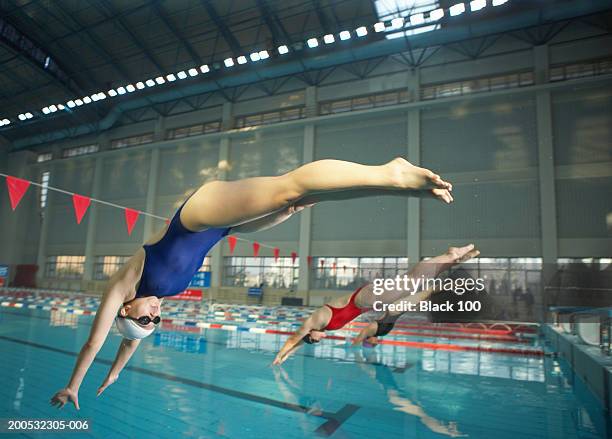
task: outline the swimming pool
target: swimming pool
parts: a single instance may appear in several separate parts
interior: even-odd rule
[[[120,338],[112,333],[82,385],[79,396],[81,408],[78,412],[71,406],[59,411],[47,403],[52,394],[66,383],[79,350],[87,336],[93,317],[55,309],[37,309],[2,306],[0,310],[0,348],[3,364],[0,418],[33,418],[88,419],[92,428],[86,433],[71,433],[70,437],[187,437],[270,438],[332,437],[341,438],[374,437],[404,437],[433,438],[455,436],[479,438],[605,438],[606,428],[602,406],[562,362],[549,355],[513,355],[479,351],[455,351],[411,348],[389,344],[372,349],[350,347],[345,340],[329,339],[315,346],[308,346],[281,367],[269,367],[275,353],[284,341],[286,335],[197,327],[178,320],[165,322],[164,328],[145,340],[118,381],[99,398],[95,396],[114,357]],[[395,334],[392,340],[479,346],[522,346],[540,350],[537,342],[443,338],[456,333],[413,328],[403,331],[418,335]],[[265,327],[255,322],[242,322],[240,326]],[[180,318],[197,316],[193,309]]]

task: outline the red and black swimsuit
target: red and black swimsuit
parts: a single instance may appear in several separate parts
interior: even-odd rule
[[[333,307],[329,305],[325,305],[331,310],[332,316],[325,328],[322,330],[336,330],[340,329],[360,315],[368,311],[368,308],[360,308],[355,305],[355,296],[360,292],[363,287],[360,287],[352,294],[347,305],[341,308]]]

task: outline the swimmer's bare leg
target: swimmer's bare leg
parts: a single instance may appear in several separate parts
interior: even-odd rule
[[[232,228],[232,233],[249,233],[268,229],[285,221],[294,214],[299,212],[305,208],[310,207],[318,203],[328,201],[338,201],[377,196],[387,195],[407,197],[409,196],[420,197],[428,197],[435,198],[448,204],[454,200],[449,190],[436,188],[416,191],[402,190],[368,189],[326,192],[316,193],[305,197],[295,202],[294,204],[262,217],[239,225]]]
[[[434,278],[444,271],[456,265],[478,256],[480,253],[472,243],[462,247],[450,247],[446,253],[418,263],[414,267],[408,275],[412,278],[416,279],[420,278],[429,279]],[[409,297],[417,301],[422,300],[431,294],[431,291],[423,291],[415,294],[408,290],[403,289],[389,290],[380,295],[375,295],[372,284],[369,284],[361,289],[356,298],[357,305],[361,307],[372,307],[375,302],[379,301],[385,304],[390,304],[400,300]]]
[[[293,204],[300,199],[315,193],[359,189],[420,190],[437,188],[450,190],[453,186],[428,169],[416,167],[402,158],[398,158],[378,167],[337,160],[321,160],[306,164],[281,176],[271,177],[257,177],[234,181],[216,181],[205,184],[186,202],[181,214],[181,220],[189,229],[200,230],[210,227],[223,227],[237,225],[263,217]]]
[[[428,198],[435,198],[448,204],[454,201],[450,189],[436,188],[435,189],[413,190],[399,190],[377,189],[361,189],[315,193],[304,197],[297,201],[294,205],[299,207],[304,206],[308,207],[317,203],[329,201],[341,201],[368,197],[383,196],[415,197]]]

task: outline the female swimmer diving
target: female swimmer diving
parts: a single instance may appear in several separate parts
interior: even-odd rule
[[[379,301],[385,304],[391,304],[403,300],[416,302],[427,299],[433,291],[427,290],[415,292],[408,290],[389,290],[380,295],[375,294],[372,284],[366,284],[354,292],[335,299],[312,313],[304,322],[297,332],[288,338],[272,363],[276,365],[281,364],[304,343],[310,344],[319,342],[325,335],[325,331],[338,330],[362,314],[372,310],[375,302]],[[418,263],[408,275],[413,278],[434,278],[454,265],[459,264],[479,255],[479,251],[475,249],[474,245],[470,244],[460,248],[450,247],[445,254]]]

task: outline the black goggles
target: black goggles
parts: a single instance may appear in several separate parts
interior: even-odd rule
[[[119,317],[128,319],[133,320],[140,324],[140,325],[145,326],[149,324],[149,323],[153,323],[155,325],[159,324],[161,320],[160,316],[157,316],[152,319],[148,316],[143,316],[138,318],[134,318],[130,316],[119,316]]]

